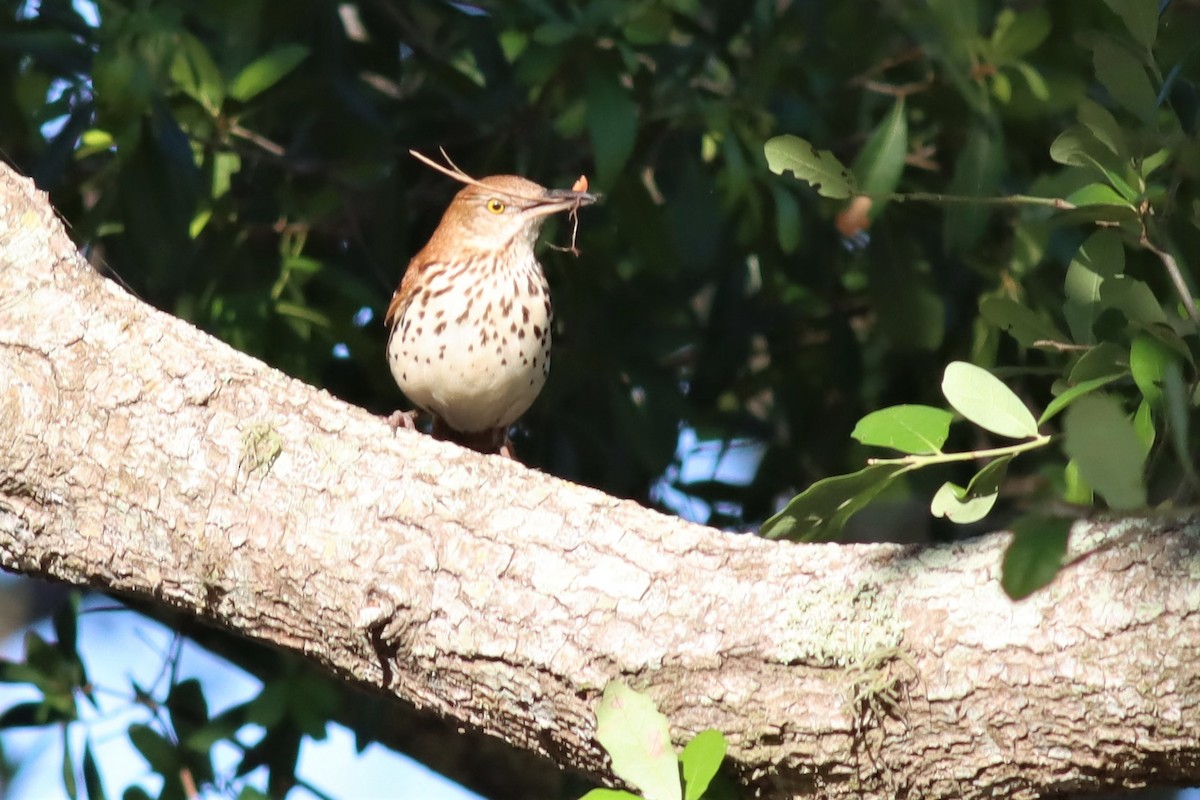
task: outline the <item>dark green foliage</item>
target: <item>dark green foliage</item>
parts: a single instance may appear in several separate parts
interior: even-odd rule
[[[1200,320],[1180,238],[1193,239],[1200,210],[1194,179],[1195,144],[1184,137],[1193,120],[1190,105],[1171,105],[1169,86],[1184,70],[1182,62],[1164,69],[1159,14],[1151,4],[1110,0],[1121,25],[1076,31],[1076,42],[1092,53],[1095,98],[1076,95],[1076,118],[1050,144],[1047,155],[1066,169],[1056,175],[1023,176],[1008,193],[996,194],[1005,172],[1021,165],[1004,163],[1002,106],[1014,99],[1006,68],[1015,67],[1034,97],[1048,104],[1051,96],[1041,68],[1025,60],[1053,27],[1043,9],[998,11],[990,38],[980,37],[980,5],[930,3],[912,18],[958,35],[941,53],[971,66],[975,83],[955,85],[979,119],[958,156],[954,177],[942,191],[897,190],[899,172],[888,166],[910,150],[889,144],[907,136],[895,113],[910,92],[919,96],[931,87],[924,83],[899,88],[892,114],[870,135],[849,172],[835,155],[791,134],[773,137],[763,148],[771,170],[795,176],[830,199],[858,194],[837,219],[842,234],[860,237],[888,201],[914,201],[947,207],[943,240],[945,253],[959,253],[986,241],[989,213],[1002,208],[1014,219],[999,243],[1013,254],[1006,267],[1002,252],[987,250],[974,268],[995,285],[981,291],[971,333],[971,357],[1011,379],[1045,411],[1036,419],[1028,400],[977,364],[955,361],[947,366],[940,386],[951,409],[986,433],[974,449],[945,452],[950,421],[935,408],[908,404],[873,412],[860,420],[852,435],[863,444],[902,451],[903,456],[873,459],[865,470],[816,482],[763,525],[767,536],[805,539],[837,536],[850,517],[892,484],[921,468],[982,461],[983,465],[965,487],[947,480],[932,498],[931,513],[961,523],[974,523],[992,511],[1016,455],[1041,451],[1041,474],[1055,476],[1022,500],[1037,513],[1027,518],[1029,530],[1045,530],[1065,520],[1040,521],[1040,507],[1074,503],[1084,515],[1098,498],[1111,508],[1129,511],[1194,499],[1197,484],[1189,422],[1197,405],[1195,356],[1200,340]],[[1024,596],[1054,577],[1066,534],[1031,547],[1032,533],[1016,540],[1005,565],[1004,585],[1014,597]],[[920,274],[905,263],[910,279],[891,285],[891,300],[877,301],[881,329],[898,322],[919,332],[922,297],[907,290]],[[1047,289],[1048,259],[1063,266],[1061,289]],[[1065,409],[1064,436],[1044,429]],[[999,332],[1009,333],[1020,350],[1006,353]],[[868,277],[877,288],[886,282],[878,271]],[[1053,250],[1057,236],[1073,255]],[[894,340],[910,344],[921,339],[902,334]],[[1065,234],[1089,236],[1078,246]],[[924,344],[939,349],[937,333]],[[923,300],[934,308],[941,298]]]

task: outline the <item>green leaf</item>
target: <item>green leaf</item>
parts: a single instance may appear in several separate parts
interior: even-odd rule
[[[977,472],[968,485],[967,492],[969,496],[981,496],[992,495],[997,493],[1006,474],[1008,465],[1015,456],[1008,455],[995,458]]]
[[[1012,83],[1007,73],[1003,70],[998,70],[990,76],[990,85],[993,96],[1002,104],[1006,105],[1012,101]]]
[[[609,681],[597,710],[597,738],[611,757],[613,773],[641,791],[646,800],[680,800],[681,796],[678,760],[672,745],[667,718],[657,708],[650,698],[633,690],[621,681]]]
[[[75,152],[74,157],[80,161],[90,155],[107,151],[115,147],[115,140],[110,132],[104,130],[93,128],[82,133],[80,137],[80,145]]]
[[[878,410],[860,419],[851,434],[852,438],[866,445],[892,448],[909,454],[930,454],[940,452],[948,436],[953,414],[943,409],[921,405],[901,405]]]
[[[1167,316],[1151,289],[1145,282],[1122,275],[1105,280],[1100,287],[1100,298],[1101,306],[1106,309],[1111,308],[1120,310],[1128,320],[1147,326],[1167,323]]]
[[[829,151],[819,151],[804,139],[793,135],[783,135],[768,140],[763,149],[770,171],[781,175],[788,171],[792,172],[796,178],[812,185],[821,196],[834,199],[845,199],[858,191],[854,175]]]
[[[903,97],[898,97],[889,113],[874,130],[855,161],[853,171],[861,191],[865,193],[891,193],[895,191],[903,172],[908,143],[908,128]],[[876,216],[883,203],[875,203],[872,209],[871,216]]]
[[[77,592],[72,591],[67,597],[65,601],[58,606],[53,615],[53,625],[56,637],[56,647],[67,659],[76,662],[80,661],[77,649],[77,623],[80,604],[80,596]]]
[[[605,788],[597,788],[591,790],[580,799],[583,800],[641,800],[637,795],[621,790],[617,790]]]
[[[932,351],[940,347],[945,334],[945,320],[947,316],[944,304],[944,294],[939,287],[935,287],[929,276],[920,272],[919,268],[911,264],[901,265],[888,258],[873,259],[871,293],[875,299],[879,331],[885,335],[889,346],[894,352],[906,353],[923,350]]]
[[[589,132],[596,164],[597,180],[601,186],[610,186],[615,183],[633,151],[636,136],[638,108],[632,97],[621,85],[617,75],[599,69],[589,71],[586,83],[587,106],[586,111]]]
[[[1089,42],[1093,51],[1093,65],[1097,78],[1115,100],[1145,123],[1153,123],[1157,109],[1157,94],[1142,62],[1121,45],[1105,37],[1092,37]],[[1148,0],[1141,0],[1149,6]]]
[[[1030,438],[1038,435],[1037,422],[1025,404],[1001,381],[983,368],[965,362],[957,361],[947,365],[942,382],[942,390],[951,406],[965,418],[979,426],[994,433],[1011,438]]]
[[[1155,172],[1172,159],[1174,155],[1174,150],[1167,148],[1162,148],[1157,151],[1149,155],[1144,157],[1141,161],[1139,173],[1142,178],[1148,178]]]
[[[1089,128],[1082,125],[1076,125],[1061,133],[1051,145],[1050,154],[1053,160],[1064,165],[1090,168],[1112,186],[1117,193],[1131,202],[1137,200],[1140,195],[1139,191],[1130,182],[1128,176],[1132,174],[1132,166],[1128,161],[1119,159]]]
[[[1009,8],[1002,9],[997,15],[996,22],[990,41],[993,62],[1002,65],[1021,58],[1036,49],[1047,37],[1051,30],[1051,21],[1048,11],[1041,7],[1030,7],[1024,9],[1019,13]]]
[[[1082,477],[1115,509],[1134,509],[1146,505],[1146,496],[1142,478],[1145,455],[1133,425],[1117,400],[1110,396],[1093,394],[1076,401],[1066,412],[1064,449],[1078,465]]]
[[[647,45],[656,44],[666,39],[670,33],[673,27],[670,13],[667,9],[650,6],[643,6],[636,11],[631,19],[623,27],[624,36],[627,41],[636,45]]]
[[[801,244],[803,225],[803,219],[799,205],[791,191],[779,185],[771,185],[771,193],[775,203],[776,217],[776,231],[780,249],[787,254],[794,253]]]
[[[1120,195],[1107,184],[1097,183],[1091,183],[1071,193],[1065,200],[1073,205],[1078,207],[1097,206],[1117,206],[1133,210],[1132,204]]]
[[[1146,0],[1104,0],[1108,7],[1121,18],[1136,42],[1148,49],[1152,47],[1155,41],[1158,27],[1158,8],[1160,4]]]
[[[1073,460],[1068,460],[1063,472],[1064,490],[1062,496],[1064,502],[1082,506],[1091,506],[1094,502],[1094,495],[1090,486],[1079,472],[1078,464]]]
[[[212,178],[210,186],[210,195],[213,200],[224,196],[230,189],[233,175],[240,171],[242,164],[240,154],[233,152],[222,151],[213,154],[211,165],[211,172]]]
[[[545,45],[556,45],[564,43],[573,38],[578,32],[577,26],[567,21],[555,20],[541,24],[533,32],[533,38],[535,42]]]
[[[130,741],[155,772],[165,776],[173,775],[179,763],[174,745],[160,734],[148,726],[141,724],[136,724],[129,727],[128,734]]]
[[[307,306],[287,301],[280,300],[274,304],[275,311],[281,315],[296,321],[313,325],[319,328],[327,329],[333,326],[329,317]]]
[[[210,111],[219,109],[224,100],[225,87],[223,77],[205,46],[195,37],[185,32],[178,32],[176,42],[177,47],[170,69],[170,77],[180,89]]]
[[[263,792],[252,786],[243,786],[240,790],[237,796],[237,800],[271,800],[271,796]]]
[[[59,715],[53,713],[51,709],[41,702],[35,701],[13,704],[0,714],[0,730],[24,727],[38,727],[58,720]]]
[[[1156,337],[1146,332],[1140,332],[1134,337],[1130,352],[1130,370],[1135,382],[1146,401],[1154,408],[1160,408],[1163,402],[1163,394],[1166,372],[1171,364],[1176,364],[1176,353]]]
[[[241,70],[231,83],[228,94],[236,100],[244,103],[273,86],[294,69],[309,55],[309,47],[294,43],[282,46],[255,60]]]
[[[1085,382],[1092,379],[1111,375],[1122,376],[1128,372],[1128,351],[1113,342],[1105,342],[1092,347],[1080,357],[1070,372],[1068,382],[1073,385]]]
[[[969,524],[986,517],[995,503],[996,495],[973,498],[967,498],[966,489],[952,482],[947,481],[935,492],[930,505],[930,513],[936,518],[947,518],[959,524]]]
[[[727,744],[725,737],[717,730],[709,729],[700,732],[686,745],[679,759],[681,764],[685,789],[685,800],[701,800],[702,796],[716,774],[726,754]]]
[[[66,655],[56,646],[48,643],[33,631],[29,630],[25,633],[26,675],[43,693],[43,704],[47,707],[46,714],[62,719],[73,719],[76,714],[74,689],[79,685],[82,674],[81,665],[77,657],[73,658]],[[17,675],[22,671],[12,670]]]
[[[289,692],[289,710],[287,715],[300,732],[315,740],[325,739],[329,719],[339,711],[338,695],[330,689],[324,677],[311,671],[300,675],[291,681],[292,688]]]
[[[984,518],[992,509],[998,497],[999,489],[1013,456],[1009,455],[995,459],[983,467],[973,478],[965,489],[950,482],[944,483],[935,494],[931,504],[931,512],[935,517],[946,518],[958,524],[969,524]]]
[[[61,727],[62,745],[62,756],[61,773],[65,791],[70,800],[75,800],[78,796],[78,788],[71,748],[70,737],[70,727],[65,725]]]
[[[1074,126],[1060,133],[1052,143],[1049,152],[1051,159],[1057,163],[1068,166],[1087,167],[1096,165],[1096,158],[1093,154],[1094,145],[1100,143],[1089,129],[1081,126]]]
[[[1009,334],[1024,348],[1028,348],[1040,341],[1065,342],[1067,337],[1041,315],[1024,305],[1008,297],[993,295],[983,298],[980,302],[980,314],[990,323]]]
[[[932,40],[937,41],[938,58],[951,67],[946,71],[961,95],[979,111],[982,107],[977,98],[978,85],[967,78],[981,37],[981,16],[978,0],[928,0],[919,6],[928,8],[928,20],[938,27]]]
[[[1113,205],[1105,203],[1077,207],[1057,217],[1060,223],[1081,226],[1091,226],[1113,230],[1122,230],[1128,233],[1134,233],[1138,227],[1136,204],[1128,205]]]
[[[1041,72],[1027,62],[1021,61],[1013,66],[1025,81],[1032,95],[1038,100],[1044,102],[1051,98],[1051,90]]]
[[[165,704],[166,710],[170,713],[171,723],[178,740],[184,741],[208,722],[208,707],[200,682],[193,677],[172,685]]]
[[[288,706],[288,696],[292,686],[286,681],[265,682],[261,693],[247,704],[246,721],[269,729],[275,727],[284,719]]]
[[[106,800],[106,795],[101,777],[95,758],[93,750],[90,745],[90,741],[86,741],[82,762],[85,790],[89,800]]]
[[[1085,98],[1080,104],[1078,111],[1079,120],[1095,138],[1099,142],[1105,146],[1121,163],[1129,163],[1130,154],[1122,128],[1111,112],[1091,99]]]
[[[1081,246],[1068,268],[1064,289],[1065,293],[1064,313],[1074,341],[1081,344],[1089,344],[1095,341],[1093,326],[1103,309],[1100,292],[1102,283],[1107,279],[1115,277],[1124,271],[1124,248],[1118,235],[1112,231],[1104,230],[1092,234]]]
[[[214,717],[206,724],[194,731],[181,741],[182,746],[193,752],[200,753],[207,753],[217,741],[224,739],[231,739],[238,730],[245,724],[249,704],[242,704],[230,708]]]
[[[1052,581],[1061,567],[1069,539],[1070,522],[1066,519],[1026,517],[1016,523],[1013,527],[1014,536],[1005,553],[1002,564],[1001,584],[1005,592],[1014,600],[1022,600]]]
[[[1039,426],[1047,422],[1080,397],[1091,393],[1123,376],[1123,372],[1102,376],[1081,382],[1067,389],[1053,399],[1041,416],[1038,421]]]
[[[1188,444],[1191,414],[1191,408],[1187,395],[1187,387],[1177,361],[1173,361],[1167,365],[1164,377],[1164,395],[1169,435],[1178,460],[1184,470],[1194,483],[1198,480]]]
[[[876,464],[851,474],[835,476],[817,481],[790,501],[786,507],[765,522],[760,532],[763,537],[771,539],[788,539],[797,541],[828,540],[837,536],[852,515],[867,505],[890,484],[894,477],[904,469],[900,464]]]
[[[24,636],[24,645],[26,664],[39,679],[35,681],[40,687],[52,680],[60,674],[63,663],[62,655],[35,631],[27,630]]]
[[[1139,404],[1133,418],[1133,426],[1144,455],[1148,456],[1157,438],[1157,430],[1155,426],[1154,417],[1150,403],[1144,399]]]
[[[200,209],[189,224],[188,231],[189,239],[195,240],[203,231],[212,217],[212,209]]]
[[[954,175],[947,190],[950,194],[967,196],[990,197],[997,193],[1005,163],[1004,142],[1000,130],[992,125],[975,124],[968,135],[966,145],[956,160]],[[983,204],[958,203],[946,206],[943,230],[944,249],[951,253],[963,252],[975,246],[984,234],[995,207]]]
[[[1153,323],[1145,326],[1143,330],[1148,334],[1156,338],[1174,353],[1179,360],[1191,370],[1195,370],[1196,364],[1191,350],[1185,341],[1169,322],[1165,323]]]

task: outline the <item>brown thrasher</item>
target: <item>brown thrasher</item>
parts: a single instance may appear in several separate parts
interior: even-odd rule
[[[391,327],[387,350],[390,369],[401,390],[414,404],[434,415],[433,435],[488,453],[507,452],[507,428],[529,408],[545,384],[550,362],[552,306],[546,278],[533,248],[546,217],[596,202],[600,196],[577,190],[551,190],[518,176],[503,175],[474,180],[460,172],[444,171],[469,184],[453,198],[427,245],[412,258],[388,308],[384,323]],[[582,177],[576,187],[587,188]]]

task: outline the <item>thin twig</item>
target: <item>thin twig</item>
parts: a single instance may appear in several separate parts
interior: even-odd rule
[[[848,80],[848,85],[855,86],[864,84],[874,76],[883,74],[888,70],[905,63],[919,59],[924,57],[923,49],[919,47],[912,47],[900,53],[888,56],[858,75]]]
[[[558,246],[547,242],[547,246],[557,251],[570,253],[574,256],[578,257],[581,253],[576,244],[577,235],[579,224],[578,210],[580,206],[577,202],[568,213],[569,218],[572,222],[571,244],[567,247]]]
[[[860,192],[860,194],[876,199],[883,199],[896,202],[923,202],[947,204],[1012,205],[1022,205],[1045,206],[1060,210],[1068,211],[1077,208],[1074,204],[1060,198],[1025,195],[1016,194],[996,197],[957,195],[924,192],[902,193],[882,193]]]
[[[460,182],[495,192],[496,188],[483,183],[468,174],[456,165],[445,150],[439,147],[440,152],[449,167],[441,165],[417,151],[409,150],[410,154],[426,165]],[[568,252],[577,257],[581,254],[576,245],[576,240],[579,224],[578,211],[582,200],[577,198],[574,205],[569,209],[569,217],[573,224],[570,247],[562,247],[550,244],[553,249]],[[505,190],[500,192],[508,196],[535,203],[545,202],[545,197],[530,196]],[[572,191],[582,192],[587,190],[587,180],[585,176],[579,176]]]
[[[485,184],[469,175],[455,165],[444,151],[441,151],[450,167],[443,166],[415,150],[409,150],[410,154],[426,165],[462,183],[485,189],[496,193],[496,187]],[[542,202],[545,198],[516,193],[505,190],[502,194],[512,197],[533,202]]]
[[[1018,444],[994,448],[960,452],[911,455],[895,458],[871,458],[867,460],[868,465],[899,465],[909,469],[922,467],[935,464],[979,460],[1018,454],[1047,445],[1054,437],[1050,435],[1038,434],[1035,438]]]
[[[1087,351],[1092,349],[1093,345],[1082,345],[1066,343],[1047,339],[1040,339],[1033,342],[1031,346],[1036,348],[1052,350],[1060,352],[1066,352]]]
[[[1184,306],[1193,322],[1200,323],[1200,315],[1192,295],[1173,255],[1154,244],[1150,239],[1144,228],[1143,229],[1139,244],[1157,256],[1162,262],[1177,291]]]
[[[876,93],[888,95],[903,99],[908,96],[928,89],[934,82],[934,74],[930,69],[922,80],[901,84],[891,84],[881,81],[870,79],[863,80],[861,84],[865,90]]]
[[[228,128],[230,133],[252,143],[273,156],[281,158],[285,155],[286,151],[284,147],[259,134],[240,125],[235,123]]]

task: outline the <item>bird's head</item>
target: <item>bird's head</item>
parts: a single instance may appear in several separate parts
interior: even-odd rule
[[[454,237],[456,246],[487,251],[504,249],[514,245],[532,247],[545,220],[549,215],[598,202],[600,195],[581,191],[549,189],[519,176],[500,175],[483,178],[459,191],[447,209],[438,228],[439,235],[445,231]]]

